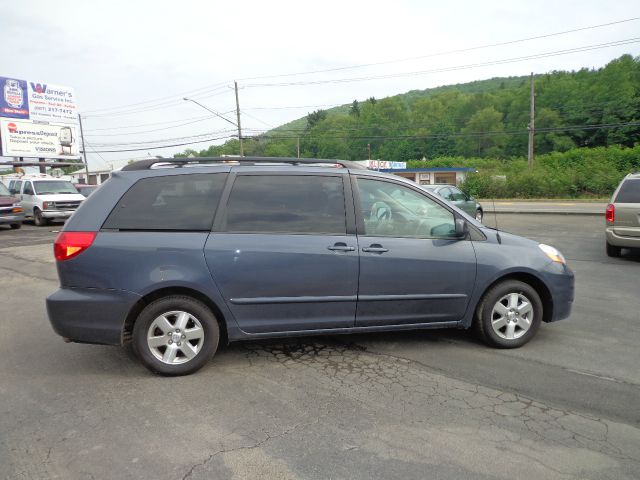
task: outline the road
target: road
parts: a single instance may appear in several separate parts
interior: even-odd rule
[[[0,327],[0,433],[0,479],[78,478],[115,479],[305,478],[320,479],[423,478],[446,479],[636,479],[640,470],[640,317],[639,254],[611,260],[604,253],[602,218],[584,216],[499,214],[499,227],[560,247],[576,274],[576,301],[571,319],[542,326],[535,340],[518,350],[490,350],[463,331],[434,331],[308,338],[285,341],[232,344],[219,352],[209,366],[190,377],[166,378],[151,375],[135,361],[129,349],[63,343],[50,329],[42,299],[58,286],[50,246],[55,232],[26,225],[20,232],[0,229],[0,295],[3,312]],[[20,237],[29,245],[16,246]]]

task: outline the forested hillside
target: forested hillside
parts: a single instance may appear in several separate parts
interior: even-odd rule
[[[372,158],[396,161],[431,159],[442,157],[508,158],[526,155],[529,117],[530,81],[528,77],[494,78],[495,79],[410,92],[382,99],[362,99],[335,109],[311,112],[303,118],[244,141],[245,155],[296,156],[298,139],[302,156],[324,158],[367,159],[369,144]],[[576,147],[604,147],[615,145],[631,147],[640,140],[640,59],[625,55],[596,70],[584,69],[574,72],[553,72],[535,76],[536,104],[535,127],[535,154],[566,151]],[[234,140],[198,152],[186,151],[197,155],[239,154],[238,141]]]

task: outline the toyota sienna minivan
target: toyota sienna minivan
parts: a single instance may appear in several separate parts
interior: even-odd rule
[[[115,345],[131,342],[141,362],[152,371],[168,375],[190,374],[206,364],[222,342],[292,336],[441,328],[474,328],[488,345],[500,348],[520,347],[531,340],[541,324],[569,317],[574,294],[574,277],[561,253],[554,247],[486,227],[451,204],[402,178],[368,170],[348,161],[280,158],[155,159],[132,163],[116,173],[77,209],[53,245],[61,288],[47,298],[48,314],[54,330],[68,341]]]

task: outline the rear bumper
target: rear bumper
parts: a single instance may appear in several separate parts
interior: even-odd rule
[[[564,319],[570,316],[575,294],[575,280],[573,271],[565,265],[554,262],[542,271],[545,281],[550,292],[553,305],[552,316],[547,320],[552,322]]]
[[[634,248],[640,248],[640,236],[635,237],[629,236],[621,236],[615,233],[613,227],[606,227],[606,239],[609,244],[613,246],[619,247]]]
[[[76,288],[61,288],[47,298],[46,303],[49,320],[55,332],[63,337],[75,342],[114,345],[122,345],[122,335],[125,321],[131,309],[141,297],[134,293],[117,290],[111,290]]]

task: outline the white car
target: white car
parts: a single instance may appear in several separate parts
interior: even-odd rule
[[[72,215],[85,198],[74,186],[71,182],[53,177],[29,177],[25,176],[18,179],[12,179],[9,183],[9,190],[18,199],[27,219],[31,218],[37,226],[47,225],[50,220],[66,220]]]

